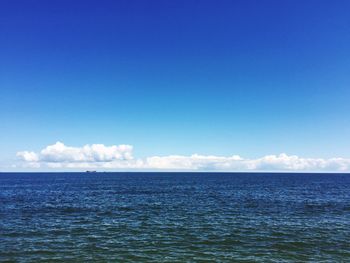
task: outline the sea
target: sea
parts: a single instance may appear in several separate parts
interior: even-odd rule
[[[350,262],[350,174],[276,173],[209,173],[0,173],[0,262]]]

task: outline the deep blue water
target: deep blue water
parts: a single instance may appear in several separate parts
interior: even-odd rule
[[[172,262],[290,262],[301,261],[350,262],[350,175],[342,174],[263,174],[173,173],[50,173],[12,174],[1,173],[0,178],[0,261],[36,262],[40,261],[61,262],[129,262],[139,261]]]

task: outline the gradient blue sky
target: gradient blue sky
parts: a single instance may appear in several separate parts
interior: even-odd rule
[[[94,143],[111,144],[129,144],[134,146],[134,155],[141,158],[148,156],[176,154],[187,155],[194,153],[217,155],[237,154],[251,158],[284,152],[307,157],[350,157],[350,1],[293,0],[289,1],[89,1],[69,1],[1,0],[0,5],[0,156],[2,168],[12,163],[18,151],[25,150],[37,151],[59,140],[74,147]]]

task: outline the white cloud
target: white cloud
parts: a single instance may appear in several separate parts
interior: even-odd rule
[[[132,159],[132,146],[128,145],[110,146],[105,146],[102,144],[98,144],[86,145],[82,147],[71,147],[67,146],[60,142],[56,142],[54,145],[50,145],[45,148],[38,154],[31,152],[26,151],[18,152],[17,156],[21,158],[25,161],[32,162],[62,163],[72,163],[109,162],[117,160],[128,160]]]
[[[43,149],[38,153],[27,151],[18,152],[17,156],[22,160],[24,167],[62,169],[116,169],[167,170],[185,170],[208,171],[350,171],[350,159],[340,158],[320,159],[322,158],[302,158],[295,155],[280,154],[278,155],[269,155],[255,159],[245,159],[237,155],[229,156],[228,157],[222,156],[200,155],[196,154],[188,156],[177,155],[161,156],[153,156],[142,159],[134,159],[132,153],[133,147],[129,145],[109,146],[98,144],[86,145],[82,147],[73,147],[67,146],[60,142],[55,143],[57,144],[50,145]]]
[[[39,159],[36,153],[27,151],[22,151],[17,153],[17,156],[27,162],[38,162],[39,160]]]
[[[181,156],[149,157],[146,162],[151,168],[166,169],[185,169],[204,170],[239,171],[248,171],[252,170],[261,171],[350,171],[350,159],[336,158],[327,159],[311,158],[301,158],[295,155],[290,156],[284,153],[279,155],[270,155],[255,159],[244,159],[237,155],[229,157],[207,156],[196,155],[188,156]]]
[[[243,159],[239,156],[235,155],[231,157],[209,156],[205,156],[196,154],[189,156],[182,156],[174,155],[161,157],[157,156],[150,157],[146,159],[146,163],[150,168],[165,169],[174,169],[207,170],[222,170],[226,168],[229,168],[230,164],[236,164],[240,163]]]

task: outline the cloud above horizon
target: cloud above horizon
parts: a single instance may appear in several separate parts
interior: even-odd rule
[[[107,146],[100,144],[85,145],[81,147],[75,147],[67,146],[61,142],[56,142],[55,144],[47,146],[38,153],[31,151],[22,151],[17,153],[17,156],[21,161],[20,167],[63,169],[97,169],[156,170],[222,171],[350,171],[350,159],[340,158],[331,158],[327,159],[317,158],[304,158],[294,155],[288,155],[284,153],[277,155],[269,155],[254,159],[247,159],[243,158],[238,155],[226,156],[201,155],[195,154],[187,156],[181,155],[153,156],[141,159],[137,159],[133,157],[133,147],[130,145],[117,145]]]

